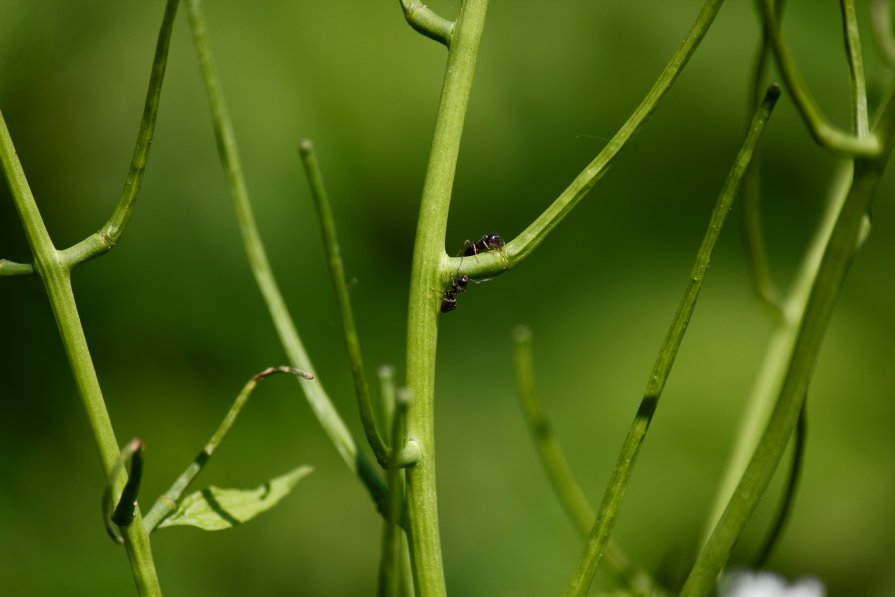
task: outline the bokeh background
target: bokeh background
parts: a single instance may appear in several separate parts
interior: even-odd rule
[[[506,275],[471,289],[440,325],[437,397],[439,504],[449,588],[454,595],[510,596],[559,594],[573,570],[582,544],[548,487],[520,416],[512,376],[511,329],[522,322],[534,330],[537,372],[545,406],[588,495],[598,503],[684,284],[712,207],[743,134],[750,74],[760,30],[752,2],[729,2],[666,102],[591,194],[525,264]],[[369,374],[387,362],[403,373],[408,276],[419,197],[445,61],[445,50],[410,30],[396,2],[216,1],[206,2],[211,33],[259,224],[276,273],[319,376],[352,429],[361,437],[336,309],[312,206],[295,149],[300,137],[314,138],[331,194]],[[247,267],[220,165],[184,12],[176,25],[153,151],[135,216],[115,251],[78,269],[74,279],[83,321],[120,442],[139,434],[149,447],[141,501],[146,507],[190,461],[251,374],[286,361]],[[459,163],[447,243],[452,252],[489,231],[512,238],[554,198],[607,141],[644,94],[690,26],[701,2],[524,1],[491,3]],[[794,514],[770,566],[788,577],[820,575],[832,595],[895,595],[895,479],[892,462],[895,371],[895,213],[889,174],[875,204],[873,234],[854,264],[828,334],[810,394],[808,452]],[[139,121],[163,0],[0,1],[0,104],[45,219],[58,246],[68,246],[99,228],[111,212],[124,180]],[[368,595],[374,592],[381,524],[367,496],[321,432],[292,379],[266,380],[201,478],[201,484],[250,487],[303,463],[316,469],[280,507],[225,534],[176,527],[153,535],[155,557],[166,595]],[[125,557],[102,530],[99,503],[103,483],[97,456],[39,279],[0,279],[0,595],[129,595],[133,588]],[[735,207],[630,486],[615,535],[638,563],[673,577],[687,570],[772,325],[750,288]],[[811,233],[836,159],[814,146],[785,94],[764,140],[765,219],[775,278],[785,287]],[[832,3],[788,2],[787,31],[809,84],[832,119],[847,124],[849,108],[838,10]],[[27,246],[5,185],[0,190],[0,257],[28,262]],[[735,551],[735,562],[748,562],[763,538],[780,489],[779,478]],[[888,83],[866,26],[865,49],[872,96]],[[447,17],[457,14],[455,0],[430,3]]]

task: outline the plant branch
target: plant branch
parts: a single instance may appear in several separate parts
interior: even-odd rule
[[[403,543],[400,523],[405,487],[402,467],[396,462],[389,462],[387,475],[388,481],[387,515],[384,524],[378,588],[380,597],[398,597],[401,585],[401,572]],[[391,453],[397,455],[406,441],[406,417],[412,399],[408,391],[398,392],[391,428]]]
[[[117,243],[132,214],[142,183],[157,119],[161,90],[166,68],[173,25],[180,0],[168,0],[157,40],[153,63],[139,131],[132,159],[123,190],[113,214],[106,224],[97,232],[61,253],[62,260],[70,269],[79,264],[94,258],[112,249]]]
[[[531,329],[520,325],[513,333],[516,376],[523,412],[538,454],[559,499],[573,523],[582,536],[586,538],[596,517],[595,511],[575,478],[549,422],[543,412],[535,385]],[[657,589],[655,581],[644,571],[634,566],[619,546],[611,538],[606,545],[605,556],[611,571],[625,587],[640,595],[654,595]]]
[[[761,213],[761,172],[760,147],[757,147],[752,163],[747,171],[743,182],[742,203],[744,242],[753,287],[758,297],[778,319],[784,316],[780,293],[772,278],[762,230]],[[762,41],[753,73],[749,102],[749,113],[753,114],[762,100],[766,84],[767,67],[771,54],[770,39],[767,31],[763,28]],[[783,0],[778,0],[775,7],[779,18],[784,4]]]
[[[361,420],[366,437],[380,466],[384,467],[388,466],[389,450],[376,426],[374,410],[364,370],[361,347],[357,331],[345,278],[344,268],[339,247],[333,215],[320,168],[312,142],[304,139],[299,145],[299,153],[306,173],[318,216],[328,260],[330,272],[340,310],[345,343],[351,368]]]
[[[895,37],[892,30],[892,17],[890,4],[890,0],[871,0],[870,4],[872,31],[884,61],[889,68],[895,68]]]
[[[811,95],[795,64],[794,60],[780,32],[778,19],[775,13],[774,0],[759,0],[764,25],[771,40],[772,47],[783,78],[808,129],[815,140],[819,145],[849,156],[872,158],[880,155],[882,144],[876,136],[861,137],[843,131],[829,122]]]
[[[684,597],[702,595],[710,591],[727,560],[733,545],[747,523],[769,483],[798,420],[823,337],[851,261],[860,243],[865,219],[885,167],[886,158],[891,150],[893,131],[895,127],[895,96],[890,95],[886,100],[873,132],[883,145],[883,153],[875,160],[855,160],[852,181],[824,248],[816,276],[811,281],[803,316],[800,321],[775,406],[746,468],[718,522],[699,555],[681,592]]]
[[[416,0],[401,0],[402,9],[409,25],[418,32],[446,46],[450,46],[454,23],[440,16],[424,4]]]
[[[295,327],[272,271],[255,222],[242,169],[233,128],[225,103],[207,32],[207,27],[199,0],[187,1],[191,28],[209,101],[220,158],[227,177],[244,246],[252,272],[272,319],[281,342],[292,366],[298,369],[312,371],[314,368]],[[318,378],[311,380],[298,380],[316,417],[346,464],[364,483],[378,507],[382,507],[381,501],[387,493],[382,480],[362,452],[358,451],[356,442],[330,400]]]
[[[306,380],[314,379],[312,374],[290,367],[281,366],[268,368],[252,377],[245,385],[234,401],[218,428],[193,461],[175,481],[167,491],[157,499],[145,516],[145,525],[149,532],[154,531],[163,520],[176,509],[183,492],[187,489],[210,460],[217,448],[229,432],[259,381],[265,378],[278,373],[289,373]]]
[[[846,54],[849,67],[849,79],[852,96],[853,122],[854,131],[858,138],[866,138],[870,137],[870,131],[866,84],[864,70],[859,30],[854,4],[854,0],[839,0],[842,13]]]
[[[640,104],[603,149],[542,214],[520,234],[509,242],[500,251],[489,251],[479,255],[477,259],[450,258],[444,265],[444,272],[462,272],[473,278],[481,278],[497,275],[513,267],[527,257],[589,192],[610,166],[629,140],[637,133],[648,118],[655,112],[659,103],[671,87],[701,42],[722,5],[724,0],[708,0],[703,6],[694,23],[684,40]]]
[[[794,438],[794,443],[791,466],[779,509],[766,539],[754,562],[753,569],[758,570],[764,569],[771,554],[782,534],[794,503],[803,465],[807,431],[806,403],[804,401],[798,417]]]
[[[34,267],[29,263],[19,263],[3,259],[0,259],[0,277],[25,276],[34,275]]]
[[[567,596],[586,594],[599,564],[619,513],[626,488],[641,446],[676,357],[695,306],[716,243],[757,144],[779,95],[779,88],[775,85],[768,90],[763,103],[755,115],[746,137],[720,194],[694,264],[688,284],[670,328],[655,363],[642,401],[621,451],[579,565],[566,592]]]
[[[44,284],[76,385],[90,424],[106,478],[110,476],[120,453],[79,317],[70,279],[70,273],[50,238],[26,179],[4,119],[0,112],[0,164],[8,183],[34,259],[34,269]],[[133,524],[122,528],[125,547],[138,593],[142,596],[153,596],[161,594],[148,537],[138,509]],[[120,495],[126,483],[125,475],[121,473],[112,478],[112,492]]]

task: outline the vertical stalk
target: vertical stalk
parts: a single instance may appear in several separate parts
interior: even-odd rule
[[[434,437],[434,385],[437,330],[440,296],[436,289],[443,287],[450,274],[441,264],[447,257],[444,248],[448,213],[461,137],[488,0],[467,0],[462,3],[452,36],[444,82],[422,196],[413,259],[408,313],[407,386],[414,396],[414,403],[408,414],[408,439],[417,442],[422,454],[418,463],[407,471],[407,501],[413,570],[418,597],[442,596],[446,594],[438,522],[436,487]]]
[[[61,252],[56,249],[45,226],[17,156],[4,120],[0,113],[0,162],[8,183],[34,259],[34,268],[44,284],[70,366],[92,430],[105,475],[110,474],[118,457],[119,449],[80,321],[70,281],[70,271],[61,258]],[[162,595],[154,565],[148,537],[139,510],[133,522],[121,529],[136,586],[140,596]],[[119,474],[113,481],[114,495],[119,495],[126,482],[124,474]]]

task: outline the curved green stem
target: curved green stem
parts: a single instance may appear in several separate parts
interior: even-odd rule
[[[843,131],[829,122],[810,93],[796,66],[793,58],[781,34],[778,20],[774,7],[774,0],[758,0],[765,26],[769,35],[776,59],[787,87],[795,102],[796,106],[812,136],[818,144],[849,156],[872,158],[879,156],[882,150],[882,143],[876,136],[870,135],[866,137],[858,136]]]
[[[421,455],[419,462],[407,471],[408,507],[411,552],[417,597],[442,596],[446,594],[438,522],[436,488],[434,432],[434,386],[438,316],[441,296],[437,289],[445,285],[454,272],[442,268],[447,256],[445,252],[445,235],[450,201],[460,143],[479,45],[488,4],[488,0],[465,0],[461,6],[449,51],[446,71],[422,196],[413,257],[408,313],[407,386],[414,396],[414,405],[408,415],[408,437],[418,445]]]
[[[695,306],[715,245],[761,134],[779,95],[779,89],[775,84],[768,92],[762,105],[756,113],[749,130],[719,197],[695,261],[688,284],[657,358],[642,401],[622,448],[602,503],[577,569],[566,591],[566,596],[578,596],[586,594],[599,564],[621,508],[622,501],[641,446],[676,357]]]
[[[299,145],[299,151],[309,184],[317,212],[329,264],[330,272],[340,310],[344,337],[352,373],[361,420],[366,437],[380,466],[387,467],[389,459],[389,450],[376,426],[374,410],[364,370],[361,348],[345,279],[344,269],[337,237],[334,220],[319,164],[311,140],[302,140]]]
[[[586,538],[596,517],[595,511],[577,481],[547,418],[542,409],[535,385],[532,349],[532,335],[529,328],[520,325],[513,333],[515,365],[519,396],[535,447],[557,495],[577,530]],[[611,538],[606,545],[605,556],[610,570],[624,586],[638,595],[656,595],[656,582],[644,571],[634,566],[619,546]]]
[[[756,148],[756,153],[743,181],[742,204],[744,242],[753,288],[759,298],[778,319],[784,316],[780,293],[773,280],[770,269],[762,230],[761,213],[761,185],[760,148]],[[749,107],[750,113],[754,113],[761,101],[767,85],[766,78],[768,64],[771,54],[770,39],[767,31],[763,30],[762,41],[755,64],[750,92]],[[776,9],[779,18],[783,8],[784,0],[777,0]]]
[[[120,452],[105,404],[79,316],[70,279],[70,271],[62,261],[60,252],[54,246],[40,214],[16,153],[4,119],[0,112],[0,163],[8,183],[33,256],[35,272],[39,275],[45,287],[67,357],[94,436],[105,475],[110,477]],[[138,509],[133,523],[121,529],[132,573],[140,596],[153,596],[162,594],[154,564],[148,536]],[[112,479],[112,494],[120,495],[127,481],[122,471]]]
[[[405,18],[412,28],[427,37],[449,47],[454,26],[454,22],[443,18],[418,0],[400,0]]]
[[[177,508],[177,504],[183,493],[190,485],[206,465],[220,444],[229,432],[259,381],[275,374],[286,373],[294,375],[306,380],[313,379],[312,374],[289,367],[280,366],[268,368],[252,377],[245,385],[234,401],[218,428],[193,461],[175,481],[169,489],[160,497],[156,501],[145,516],[145,525],[149,532],[154,531],[163,520]]]
[[[244,246],[252,272],[272,319],[281,342],[292,366],[300,370],[313,371],[313,366],[295,327],[272,271],[254,219],[231,121],[227,111],[209,40],[200,0],[189,0],[188,5],[190,24],[211,109],[213,123],[221,161],[227,177]],[[316,417],[346,464],[364,483],[377,505],[381,507],[386,491],[381,478],[362,452],[358,451],[356,442],[330,400],[318,378],[311,380],[298,380]]]
[[[623,125],[600,152],[538,218],[500,250],[481,253],[474,259],[450,258],[445,262],[444,271],[454,274],[461,272],[478,279],[495,276],[515,266],[529,255],[588,193],[609,168],[626,144],[640,129],[649,117],[654,113],[662,99],[672,86],[701,42],[721,7],[723,0],[707,0],[682,43],[642,101]]]
[[[70,268],[108,252],[116,245],[132,214],[142,183],[157,119],[161,90],[166,68],[174,21],[180,0],[168,0],[157,40],[152,68],[139,131],[132,159],[123,190],[112,216],[99,231],[61,253],[62,260]]]

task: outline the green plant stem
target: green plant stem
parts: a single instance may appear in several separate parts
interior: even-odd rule
[[[853,126],[858,138],[870,138],[868,102],[859,30],[854,4],[854,0],[840,0],[840,5],[843,18],[843,26],[847,59],[849,70],[850,87],[852,94]]]
[[[404,546],[399,520],[401,516],[405,486],[402,468],[394,461],[388,464],[388,499],[387,513],[383,531],[378,593],[379,597],[396,597],[400,594],[402,575],[402,550]],[[408,392],[401,392],[398,397],[390,434],[392,454],[397,454],[406,441],[406,418],[411,399]]]
[[[132,159],[123,190],[112,216],[100,230],[77,244],[62,251],[61,258],[70,269],[79,264],[94,258],[111,250],[118,242],[132,214],[142,183],[157,119],[161,90],[166,68],[173,26],[180,0],[168,0],[157,40],[151,74],[144,106],[143,114]]]
[[[537,451],[560,501],[579,532],[586,539],[596,517],[595,512],[576,479],[549,422],[542,409],[535,385],[531,329],[520,325],[514,332],[514,352],[517,383],[524,414]],[[627,556],[611,538],[606,545],[605,557],[611,571],[625,587],[640,595],[654,595],[657,589],[655,581],[645,572],[632,564]]]
[[[374,410],[364,370],[361,346],[355,324],[344,271],[333,215],[320,168],[312,142],[304,139],[299,145],[299,153],[306,173],[318,216],[330,269],[331,276],[340,310],[344,337],[352,373],[361,420],[366,437],[380,466],[387,467],[389,459],[389,450],[376,426]]]
[[[852,181],[852,162],[846,162],[841,165],[834,176],[821,220],[800,267],[794,283],[782,305],[783,317],[777,319],[754,385],[750,393],[737,437],[707,521],[702,543],[707,541],[712,530],[717,524],[745,469],[769,418],[783,382],[787,366],[795,344],[798,332],[822,258]]]
[[[402,9],[408,24],[419,33],[446,46],[450,46],[454,23],[436,14],[433,10],[417,0],[401,0]]]
[[[499,251],[491,251],[480,254],[477,259],[451,258],[445,265],[446,271],[456,272],[461,271],[473,278],[482,278],[499,274],[514,266],[527,257],[589,192],[610,166],[629,140],[637,133],[645,122],[656,110],[660,101],[672,86],[704,37],[723,3],[723,0],[708,0],[703,6],[694,23],[680,47],[675,53],[643,100],[604,148],[537,219]]]
[[[414,404],[408,415],[408,438],[418,445],[422,457],[415,466],[407,470],[408,508],[411,553],[417,597],[438,597],[446,594],[438,524],[434,435],[434,386],[438,316],[441,296],[437,289],[445,286],[453,272],[443,269],[446,226],[459,148],[481,35],[483,31],[488,0],[465,0],[461,5],[448,54],[446,73],[433,136],[433,141],[423,189],[413,257],[408,313],[407,386],[414,396]]]
[[[856,160],[851,183],[824,248],[816,276],[811,282],[804,313],[799,322],[790,358],[786,359],[785,344],[781,356],[786,363],[785,372],[776,403],[748,464],[718,522],[701,551],[680,594],[693,597],[709,593],[729,556],[730,551],[752,514],[771,479],[797,422],[825,331],[846,275],[848,267],[859,245],[866,216],[884,170],[887,156],[891,150],[893,131],[895,124],[895,96],[890,95],[886,100],[874,132],[883,145],[882,156],[873,160]]]
[[[758,147],[743,182],[742,203],[744,242],[753,287],[758,297],[777,318],[783,317],[783,310],[780,293],[772,278],[762,231],[761,212],[761,172],[760,147]],[[749,113],[753,114],[761,101],[767,85],[766,78],[768,65],[771,54],[770,39],[767,31],[763,29],[762,41],[754,67],[749,102]],[[784,4],[783,0],[778,0],[775,7],[779,18]]]
[[[200,0],[187,1],[191,28],[209,101],[220,158],[227,177],[244,246],[252,272],[273,321],[274,325],[291,365],[299,370],[314,371],[313,366],[293,322],[272,271],[254,219],[231,121],[226,108],[201,6]],[[312,380],[298,380],[318,421],[350,470],[358,475],[379,508],[385,507],[382,502],[386,494],[384,483],[363,452],[358,451],[357,444],[326,393],[317,377]]]
[[[882,150],[880,139],[872,135],[865,137],[857,136],[846,132],[831,124],[823,113],[810,93],[796,66],[788,47],[781,35],[774,7],[774,0],[758,0],[764,23],[770,38],[775,57],[786,85],[795,102],[796,106],[812,136],[819,145],[849,156],[872,158],[879,156]]]
[[[289,367],[280,366],[268,368],[252,377],[245,385],[234,401],[218,428],[193,461],[175,481],[167,491],[157,499],[146,515],[144,521],[145,525],[149,532],[153,532],[165,518],[177,509],[177,505],[183,493],[191,484],[206,465],[235,422],[242,409],[260,380],[278,373],[290,373],[302,379],[312,379],[314,375]]]
[[[119,449],[105,404],[79,317],[70,279],[70,272],[63,262],[47,231],[21,166],[4,119],[0,112],[0,162],[9,186],[33,256],[35,270],[44,284],[66,354],[91,427],[105,475],[110,476],[119,454]],[[139,595],[160,595],[161,591],[154,565],[148,536],[138,509],[133,523],[121,529],[131,569]],[[113,493],[120,495],[126,483],[125,475],[121,473],[112,482]]]
[[[764,127],[779,96],[779,89],[775,84],[768,92],[763,103],[755,115],[746,137],[720,194],[694,264],[688,284],[652,371],[644,396],[619,456],[583,554],[566,592],[567,596],[578,596],[586,594],[599,564],[619,513],[626,488],[641,446],[676,357],[695,306],[716,243]]]
[[[16,276],[27,276],[34,275],[34,270],[33,265],[14,262],[9,260],[0,259],[0,277],[9,276],[9,277]]]
[[[792,461],[786,485],[780,507],[765,541],[754,562],[753,569],[760,570],[764,568],[784,529],[794,502],[801,474],[807,435],[807,408],[804,400],[797,422],[794,438]]]
[[[895,38],[892,31],[892,17],[890,4],[890,0],[871,0],[870,4],[872,28],[875,39],[885,62],[889,68],[895,68]]]

